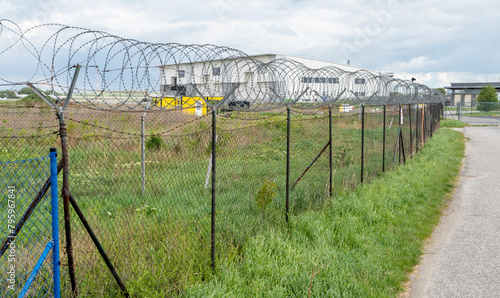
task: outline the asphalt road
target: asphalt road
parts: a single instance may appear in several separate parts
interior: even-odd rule
[[[465,136],[470,139],[466,146],[466,155],[459,180],[457,189],[444,212],[440,223],[433,233],[426,247],[421,263],[410,277],[409,288],[403,297],[500,297],[500,126],[488,126],[484,127],[464,127]]]
[[[499,125],[500,123],[500,117],[496,116],[497,117],[488,117],[468,116],[462,116],[461,119],[462,122],[467,123],[471,125]]]

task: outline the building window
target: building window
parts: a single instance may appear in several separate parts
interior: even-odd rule
[[[221,75],[220,74],[220,67],[213,67],[212,71],[212,75],[217,76]]]
[[[253,76],[253,72],[245,72],[245,82],[246,84],[250,84],[252,81]]]
[[[355,78],[355,84],[364,84],[366,83],[365,78]]]
[[[365,96],[366,93],[364,92],[354,92],[355,96]]]
[[[301,80],[302,83],[317,83],[317,84],[321,83],[326,84],[324,83],[337,84],[339,83],[339,79],[337,78],[315,77],[302,77]]]
[[[183,70],[178,70],[178,77],[181,78],[185,77],[185,71]]]
[[[208,75],[203,75],[203,82],[204,84],[208,84],[210,79],[210,76]]]

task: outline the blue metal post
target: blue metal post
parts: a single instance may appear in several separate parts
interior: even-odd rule
[[[51,182],[51,201],[52,223],[52,237],[54,245],[53,248],[53,267],[54,293],[54,297],[59,298],[61,293],[60,292],[60,267],[59,244],[59,229],[58,222],[59,224],[58,213],[58,197],[57,164],[57,152],[56,148],[50,148],[50,160]]]

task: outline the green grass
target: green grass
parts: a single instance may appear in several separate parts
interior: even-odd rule
[[[70,158],[70,187],[73,194],[131,294],[143,297],[155,297],[182,293],[193,286],[213,280],[210,265],[210,211],[211,189],[204,187],[211,148],[210,118],[194,118],[195,122],[185,125],[188,118],[149,113],[146,124],[148,134],[160,135],[162,141],[157,150],[146,149],[146,193],[141,192],[140,139],[137,134],[140,126],[140,114],[100,112],[74,109],[69,114],[67,126]],[[282,231],[287,228],[284,223],[286,134],[286,119],[282,113],[260,114],[234,114],[218,117],[217,176],[217,216],[216,263],[219,268],[230,268],[247,259],[247,251],[253,241],[266,237],[269,230]],[[50,134],[57,126],[57,120],[49,110],[20,108],[6,118],[0,129],[0,134],[5,135],[2,158],[15,159],[47,154],[47,147],[60,146],[56,135]],[[343,196],[358,187],[360,179],[360,123],[357,115],[343,117],[333,116],[333,192],[336,197]],[[116,284],[74,213],[71,217],[78,288],[81,295],[91,297],[115,297],[118,290]],[[291,130],[291,184],[295,181],[328,141],[328,118],[324,115],[309,115],[293,114]],[[290,193],[291,222],[305,213],[331,206],[328,194],[328,159],[326,151]],[[365,182],[380,177],[382,170],[382,140],[381,113],[366,116],[365,145]],[[276,195],[266,208],[263,216],[254,195],[267,180],[277,185]],[[386,169],[395,168],[393,158],[398,128],[395,121],[387,131]],[[409,144],[409,127],[403,127],[406,148]],[[68,290],[68,275],[62,277],[64,291]],[[169,134],[160,134],[180,124],[184,124]],[[114,129],[135,135],[115,133],[107,129]],[[257,121],[240,120],[248,117],[258,117]],[[67,257],[62,250],[63,269]],[[392,113],[387,119],[394,119],[398,114]],[[64,235],[61,228],[61,243],[64,243]]]
[[[303,297],[309,295],[309,288],[313,297],[395,297],[400,293],[409,273],[418,262],[425,238],[429,236],[438,221],[445,199],[452,187],[459,169],[464,150],[463,135],[451,130],[439,130],[422,151],[404,167],[400,167],[367,185],[360,187],[354,192],[346,194],[326,203],[322,211],[314,210],[296,215],[292,218],[288,227],[277,227],[253,238],[245,245],[243,261],[218,268],[217,277],[184,291],[184,296],[237,297],[259,296],[276,297]]]
[[[440,123],[440,127],[447,128],[462,128],[466,126],[467,124],[457,120],[448,118],[449,119],[442,119]]]
[[[464,113],[462,114],[468,116],[473,117],[490,117],[497,116],[497,118],[500,114],[500,111],[493,111],[489,112],[481,112],[473,113],[467,114],[469,113]]]

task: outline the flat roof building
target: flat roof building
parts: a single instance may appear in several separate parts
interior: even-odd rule
[[[500,82],[474,82],[472,83],[451,83],[451,87],[446,87],[444,88],[450,90],[451,95],[450,102],[451,105],[454,105],[460,102],[462,104],[472,104],[476,102],[477,95],[478,95],[483,87],[489,85],[493,86],[500,94]]]
[[[287,74],[286,69],[294,70],[293,64],[297,62],[310,69],[335,68],[345,72],[360,72],[359,77],[354,78],[352,83],[356,86],[352,88],[354,96],[363,96],[370,93],[372,86],[367,84],[362,72],[366,72],[375,76],[380,75],[380,71],[372,71],[349,65],[309,58],[275,54],[256,55],[228,58],[224,60],[219,59],[168,64],[160,66],[160,91],[163,96],[170,96],[174,97],[190,95],[200,96],[194,89],[195,88],[212,97],[222,96],[238,84],[244,93],[244,98],[253,98],[258,99],[265,96],[272,97],[276,94],[281,94],[282,89],[287,85],[291,91],[293,86],[301,86],[306,83],[310,88],[299,100],[303,102],[313,102],[318,100],[318,93],[325,96],[328,92],[340,93],[347,83],[342,81],[342,78],[327,71],[321,72],[305,71],[300,75],[293,73]],[[252,59],[264,63],[271,63],[275,61],[283,61],[281,66],[277,68],[276,74],[281,71],[282,77],[258,73],[260,69],[247,59]],[[298,96],[302,90],[294,90],[294,94],[289,94],[292,98]],[[238,94],[234,93],[229,99],[238,99]],[[386,76],[393,77],[393,73],[381,73]],[[351,95],[346,92],[346,96]]]

